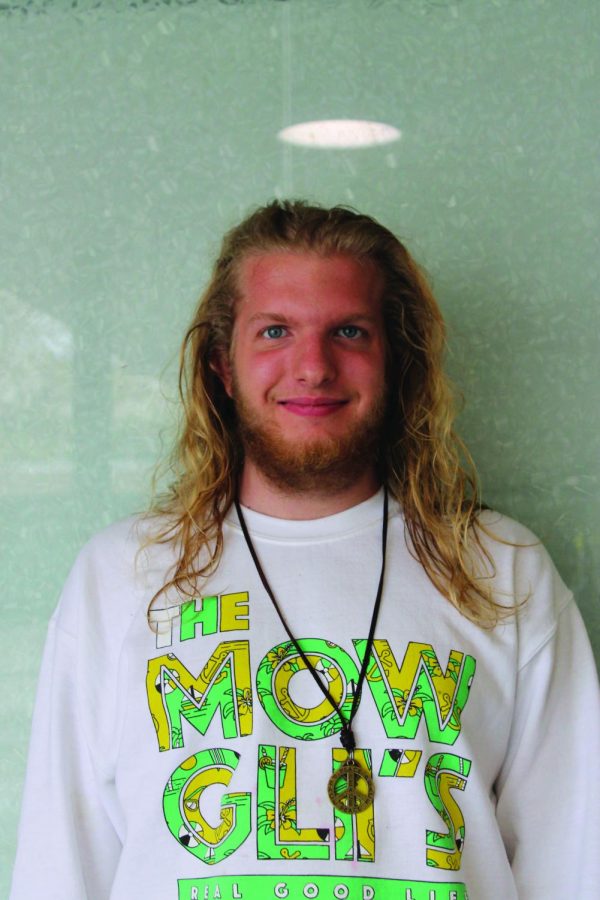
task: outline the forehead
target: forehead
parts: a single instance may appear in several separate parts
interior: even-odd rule
[[[344,254],[323,256],[312,252],[275,251],[250,255],[241,261],[238,271],[238,283],[239,295],[237,313],[241,313],[249,306],[253,308],[264,305],[271,307],[299,306],[303,307],[316,305],[334,307],[355,307],[360,310],[378,314],[381,309],[381,296],[383,289],[383,276],[374,262],[366,258],[360,259]]]

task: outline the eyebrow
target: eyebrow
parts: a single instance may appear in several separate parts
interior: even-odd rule
[[[291,321],[288,317],[280,313],[260,312],[251,316],[248,320],[247,324],[253,324],[258,321],[265,320],[281,322],[282,323]]]
[[[279,312],[265,312],[257,312],[248,319],[247,324],[250,325],[262,321],[266,321],[275,322],[283,324],[293,324],[295,320],[294,317],[287,316]],[[362,322],[368,324],[375,324],[377,321],[377,316],[363,313],[353,314],[351,313],[339,319],[334,320],[334,324],[340,326],[346,323],[355,323]]]

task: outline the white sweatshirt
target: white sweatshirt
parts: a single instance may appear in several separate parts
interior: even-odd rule
[[[11,900],[267,900],[271,898],[341,900],[597,900],[600,895],[600,797],[596,764],[600,756],[600,707],[597,677],[588,639],[577,608],[543,548],[525,528],[490,512],[485,521],[501,536],[526,547],[492,541],[497,597],[506,604],[529,597],[520,612],[493,630],[484,630],[462,617],[436,590],[406,546],[402,513],[391,503],[386,576],[373,653],[354,724],[357,761],[374,774],[374,805],[357,815],[335,812],[327,793],[328,778],[346,757],[339,740],[340,721],[289,641],[257,574],[233,512],[226,523],[223,559],[198,598],[179,607],[172,596],[155,615],[155,631],[148,626],[146,607],[175,561],[171,548],[155,546],[135,557],[144,523],[132,518],[96,534],[77,559],[49,628],[34,718]],[[316,521],[285,521],[245,511],[257,553],[291,630],[340,704],[351,702],[366,644],[380,570],[382,501],[380,494],[350,510]]]

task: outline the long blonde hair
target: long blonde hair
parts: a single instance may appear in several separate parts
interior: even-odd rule
[[[229,352],[239,290],[237,276],[241,262],[252,254],[274,251],[312,252],[325,256],[340,254],[374,261],[384,276],[383,310],[388,346],[389,406],[378,463],[381,479],[402,506],[409,546],[436,588],[466,617],[486,627],[494,626],[506,608],[494,599],[489,580],[494,572],[493,560],[481,540],[480,504],[475,470],[469,453],[452,428],[456,410],[452,392],[443,370],[446,326],[425,277],[404,246],[391,232],[370,217],[341,206],[326,209],[300,201],[275,201],[258,209],[226,234],[209,283],[198,305],[181,347],[179,387],[183,410],[180,432],[169,462],[175,480],[165,492],[155,495],[146,517],[158,517],[157,527],[144,544],[175,542],[179,557],[170,578],[153,597],[149,608],[161,593],[173,587],[182,598],[197,596],[200,582],[216,569],[223,550],[223,520],[235,497],[243,459],[233,405],[211,365],[217,353]]]

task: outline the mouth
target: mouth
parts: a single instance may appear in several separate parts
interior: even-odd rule
[[[300,416],[325,417],[338,411],[346,405],[348,401],[344,399],[331,398],[325,397],[295,397],[277,401],[278,405],[283,407],[287,411]]]

